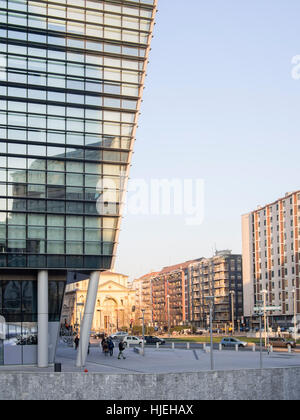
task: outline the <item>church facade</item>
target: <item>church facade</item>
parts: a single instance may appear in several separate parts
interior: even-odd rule
[[[135,293],[128,285],[128,276],[122,274],[106,271],[101,274],[99,284],[94,315],[91,330],[97,332],[111,334],[119,330],[124,327],[129,328],[134,318]],[[62,312],[62,316],[61,320],[62,324],[66,323],[75,328],[80,326],[84,311],[84,305],[86,301],[89,279],[87,279],[77,283],[69,284],[66,289]]]

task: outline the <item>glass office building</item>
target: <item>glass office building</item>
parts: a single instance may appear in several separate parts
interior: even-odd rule
[[[58,322],[67,271],[91,272],[109,269],[113,266],[120,223],[121,209],[132,153],[156,9],[156,0],[127,1],[123,0],[62,0],[56,1],[0,0],[0,317],[0,328],[0,363],[20,363],[33,362],[37,336],[37,273],[43,270],[48,271],[49,322]]]

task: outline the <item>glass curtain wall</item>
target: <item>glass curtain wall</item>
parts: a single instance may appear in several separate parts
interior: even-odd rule
[[[110,1],[68,0],[52,1],[0,0],[0,268],[59,269],[84,269],[89,270],[110,269],[119,225],[121,199],[128,172],[140,101],[155,8],[155,0],[131,1]]]

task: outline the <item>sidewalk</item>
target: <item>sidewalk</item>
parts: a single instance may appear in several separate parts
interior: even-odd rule
[[[210,353],[207,353],[202,350],[165,349],[161,348],[157,350],[153,348],[146,348],[144,357],[138,354],[131,348],[125,351],[126,360],[117,360],[117,352],[116,348],[113,357],[105,356],[98,347],[91,347],[85,368],[91,373],[117,373],[115,374],[161,373],[205,372],[210,370]],[[228,351],[214,351],[215,370],[221,371],[247,369],[255,369],[259,368],[259,361],[260,357],[259,352],[238,352]],[[264,352],[263,359],[263,367],[268,368],[293,367],[300,367],[300,355],[294,353],[290,354],[286,353],[275,353],[268,355]],[[84,368],[79,368],[75,367],[75,363],[77,352],[72,348],[60,344],[57,351],[56,362],[61,363],[63,372],[77,372],[84,371]],[[36,372],[53,372],[53,366],[43,370],[33,366],[6,366],[0,368],[0,373],[5,371]]]

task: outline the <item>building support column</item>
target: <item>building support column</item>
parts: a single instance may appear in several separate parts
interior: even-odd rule
[[[100,274],[99,270],[91,273],[89,283],[86,301],[84,314],[80,331],[80,339],[76,363],[76,367],[81,367],[85,366],[87,356],[88,348],[90,337],[90,333],[93,319],[96,303]]]
[[[37,360],[39,368],[47,368],[49,363],[48,352],[48,271],[44,270],[38,272],[38,331],[38,343]]]

